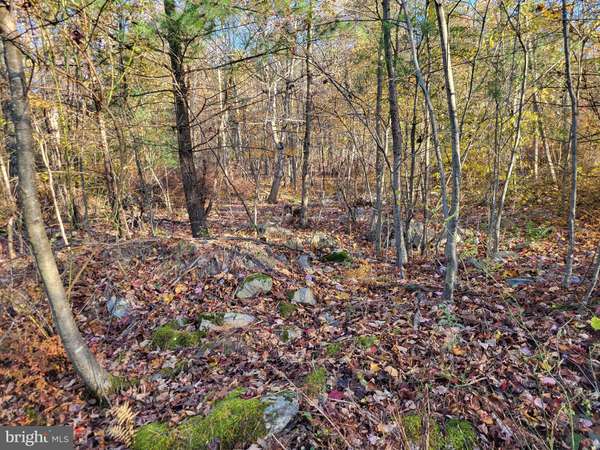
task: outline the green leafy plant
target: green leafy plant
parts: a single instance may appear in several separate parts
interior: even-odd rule
[[[533,242],[541,240],[547,238],[552,231],[552,227],[544,225],[537,225],[531,221],[528,221],[526,225],[526,238],[528,242]]]

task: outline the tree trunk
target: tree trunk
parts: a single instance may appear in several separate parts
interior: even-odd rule
[[[381,244],[382,218],[382,208],[384,172],[384,154],[385,150],[384,135],[382,132],[382,104],[384,76],[384,64],[382,56],[382,43],[380,42],[377,65],[377,88],[375,118],[375,130],[377,141],[375,170],[376,172],[376,191],[375,214],[375,224],[373,232],[374,233],[375,249],[377,255],[380,256],[382,251]]]
[[[409,41],[411,48],[411,55],[415,71],[415,75],[419,85],[424,95],[432,131],[432,135],[440,179],[440,193],[443,217],[445,222],[448,216],[448,203],[446,187],[446,177],[440,145],[438,124],[427,83],[422,74],[414,40],[414,34],[411,21],[408,17],[408,9],[406,4],[406,0],[402,0],[402,5],[406,18],[406,23],[409,35]]]
[[[575,240],[575,227],[576,213],[577,191],[577,142],[578,120],[578,101],[573,84],[570,58],[569,25],[566,0],[562,0],[562,19],[563,41],[565,61],[565,77],[571,105],[570,147],[571,161],[571,175],[570,200],[568,214],[568,246],[563,283],[563,287],[568,287],[570,284],[573,267]]]
[[[447,234],[445,251],[446,261],[446,272],[443,299],[449,302],[453,301],[454,290],[458,267],[456,244],[460,207],[461,168],[460,145],[460,136],[457,118],[456,97],[455,92],[446,18],[442,0],[435,0],[434,4],[440,33],[440,41],[442,52],[442,61],[444,69],[446,91],[451,135],[452,157],[452,197],[446,229]]]
[[[273,180],[267,202],[271,204],[276,204],[284,173],[285,153],[285,148],[284,143],[290,110],[291,82],[288,76],[285,89],[283,103],[283,114],[282,123],[279,130],[277,130],[276,123],[277,117],[276,113],[277,93],[277,81],[274,82],[275,84],[272,103],[272,112],[271,129],[275,145],[276,154],[276,158],[273,176]]]
[[[308,220],[308,197],[309,193],[308,180],[310,165],[309,166],[310,150],[310,144],[312,121],[312,97],[311,92],[312,78],[312,74],[310,66],[310,58],[312,34],[312,0],[309,0],[309,6],[307,22],[307,37],[305,61],[306,65],[306,84],[305,107],[305,124],[303,148],[301,191],[301,200],[300,223],[303,227],[307,226]]]
[[[383,8],[383,40],[385,57],[388,76],[388,98],[390,110],[392,137],[393,163],[392,172],[392,188],[394,204],[394,224],[396,255],[395,265],[400,269],[400,276],[403,277],[403,266],[406,261],[406,252],[402,227],[402,221],[401,198],[399,174],[400,173],[402,142],[402,136],[400,126],[399,112],[396,85],[396,79],[394,63],[394,57],[391,42],[390,23],[390,4],[389,0],[383,0],[382,4]]]
[[[169,46],[170,61],[173,77],[173,91],[175,102],[175,113],[178,143],[178,151],[182,181],[186,202],[186,207],[190,221],[192,234],[193,237],[200,237],[208,234],[207,217],[211,205],[208,198],[208,188],[206,184],[206,177],[198,175],[194,159],[188,103],[188,89],[183,70],[183,54],[180,35],[175,18],[175,0],[164,0],[165,13],[169,21],[168,25],[167,39]]]
[[[34,168],[34,160],[32,128],[26,89],[27,83],[24,72],[21,55],[15,43],[19,36],[15,22],[5,4],[0,3],[0,30],[4,43],[4,57],[8,74],[12,104],[10,117],[15,127],[20,195],[25,224],[36,263],[47,293],[55,324],[69,358],[89,389],[99,396],[106,396],[111,392],[113,385],[111,377],[105,369],[101,367],[87,346],[76,325],[44,226],[40,204],[38,199]]]

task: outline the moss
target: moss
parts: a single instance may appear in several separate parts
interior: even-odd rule
[[[156,348],[169,350],[173,350],[181,348],[198,346],[204,334],[203,332],[191,332],[177,329],[179,328],[177,323],[173,321],[159,327],[153,332],[152,339],[152,345]]]
[[[432,419],[428,419],[428,430],[425,430],[423,426],[423,416],[416,414],[413,414],[402,417],[402,423],[407,440],[411,443],[419,445],[424,437],[424,435],[427,431],[428,444],[427,447],[433,450],[443,449],[445,445],[443,436],[437,423]]]
[[[368,335],[364,335],[362,336],[358,336],[356,339],[357,344],[362,348],[364,349],[368,349],[375,345],[376,345],[380,342],[376,336]]]
[[[146,450],[150,449],[157,450],[168,450],[174,448],[174,440],[171,432],[169,428],[166,424],[156,422],[147,424],[138,429],[134,436],[133,442],[131,446],[132,450]]]
[[[264,411],[267,405],[258,398],[246,399],[241,398],[243,390],[236,390],[220,401],[215,403],[209,415],[192,417],[173,429],[169,429],[167,425],[160,423],[151,423],[143,426],[136,432],[131,450],[206,450],[210,449],[231,450],[235,448],[245,448],[267,434],[264,419]]]
[[[222,326],[224,323],[224,318],[225,314],[223,313],[203,313],[198,316],[197,320],[197,324],[200,324],[203,320],[208,321],[218,326]]]
[[[295,313],[297,309],[297,305],[294,304],[290,302],[280,302],[279,305],[279,314],[280,314],[282,318],[286,319],[290,317]]]
[[[216,403],[211,412],[205,417],[200,416],[194,417],[183,423],[173,432],[181,448],[192,449],[202,449],[215,448],[226,450],[237,448],[245,448],[260,438],[266,435],[266,430],[263,415],[266,406],[259,398],[247,399],[240,398],[241,392],[235,391],[224,399]]]
[[[310,373],[306,376],[305,383],[305,389],[308,395],[315,396],[319,394],[325,390],[328,374],[325,368],[320,367],[315,369]]]
[[[451,419],[446,424],[446,448],[454,450],[472,450],[477,440],[477,436],[473,425],[467,421],[458,419]]]
[[[256,273],[249,275],[244,279],[244,283],[255,281],[257,280],[262,281],[271,281],[271,277],[263,273]]]
[[[140,382],[139,378],[128,378],[121,376],[111,375],[111,389],[113,393],[119,392],[127,389],[133,387],[139,386]]]
[[[341,349],[341,344],[339,343],[332,343],[328,344],[325,350],[326,355],[329,357],[334,357],[340,353]]]
[[[352,259],[351,258],[349,254],[346,250],[336,250],[323,257],[324,261],[340,263],[344,262],[348,262]]]

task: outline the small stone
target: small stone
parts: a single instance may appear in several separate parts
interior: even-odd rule
[[[506,279],[507,284],[512,288],[514,288],[527,285],[533,283],[534,283],[535,279],[528,277],[514,277],[516,278],[512,278]]]
[[[241,284],[236,292],[236,297],[242,299],[251,298],[259,294],[265,294],[271,291],[272,287],[272,278],[269,276],[262,273],[256,273],[246,277]]]
[[[319,319],[324,322],[331,326],[337,327],[341,323],[336,319],[334,318],[332,314],[328,312],[325,312],[319,316]]]
[[[293,326],[289,327],[287,327],[283,328],[280,334],[281,339],[285,343],[289,343],[293,342],[298,339],[302,336],[302,331],[300,328]]]
[[[301,304],[312,305],[316,305],[316,300],[313,293],[311,289],[307,287],[303,287],[295,291],[292,298],[292,303]]]
[[[219,330],[225,330],[245,327],[253,323],[257,319],[253,316],[248,314],[232,312],[209,314],[200,317],[200,321],[198,325],[198,330],[202,331]]]
[[[311,268],[310,259],[308,255],[304,254],[298,257],[298,263],[301,268],[305,271],[307,271]]]
[[[284,392],[265,396],[260,401],[269,405],[264,409],[263,417],[268,434],[277,434],[284,430],[286,427],[299,412],[299,404],[296,393],[291,392]]]
[[[303,250],[304,246],[302,242],[299,238],[295,237],[292,238],[286,241],[285,246],[291,249],[296,250]]]
[[[323,250],[329,248],[335,248],[338,244],[338,240],[334,237],[333,237],[321,232],[316,232],[313,236],[310,243],[312,248],[316,250]]]
[[[120,297],[117,297],[113,295],[108,301],[106,306],[108,311],[114,318],[121,319],[126,318],[129,314],[129,310],[130,306],[129,302],[125,299]]]

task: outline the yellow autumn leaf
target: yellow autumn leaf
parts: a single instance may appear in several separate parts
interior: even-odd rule
[[[399,373],[397,369],[391,366],[388,366],[384,369],[386,373],[388,373],[391,377],[396,378],[400,377],[399,376]]]
[[[173,300],[174,296],[172,293],[166,293],[162,294],[161,298],[166,304],[170,304]]]
[[[461,356],[465,355],[466,351],[464,349],[457,345],[456,345],[452,348],[451,352],[455,355],[457,356]]]
[[[188,290],[188,286],[186,284],[182,283],[178,283],[175,287],[175,294],[179,294]]]

